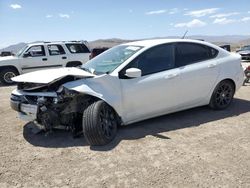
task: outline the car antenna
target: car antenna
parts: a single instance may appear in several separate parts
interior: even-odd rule
[[[183,39],[184,39],[186,35],[188,32],[188,31],[187,29],[182,38]]]

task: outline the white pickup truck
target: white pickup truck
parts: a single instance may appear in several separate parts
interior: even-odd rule
[[[14,82],[10,79],[13,77],[22,74],[38,70],[53,68],[58,67],[72,67],[79,66],[83,64],[89,60],[90,50],[87,46],[87,42],[75,41],[70,41],[66,42],[62,41],[63,42],[51,42],[35,43],[29,44],[22,49],[14,56],[0,57],[0,82],[7,85]]]

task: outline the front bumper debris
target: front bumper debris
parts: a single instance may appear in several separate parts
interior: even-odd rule
[[[10,101],[10,105],[12,109],[18,112],[20,118],[26,121],[34,121],[36,119],[37,115],[38,107],[37,105],[29,104],[25,104],[24,101],[23,96],[13,95],[12,93]]]

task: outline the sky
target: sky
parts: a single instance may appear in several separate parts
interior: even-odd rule
[[[113,38],[132,39],[136,39],[171,36],[182,36],[188,29],[188,35],[250,35],[250,9],[249,0],[166,0],[124,0],[126,1],[118,0],[53,0],[0,0],[0,48],[20,42],[47,41],[70,40],[90,40]]]

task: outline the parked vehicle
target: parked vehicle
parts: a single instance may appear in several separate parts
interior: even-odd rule
[[[86,43],[74,41],[67,42],[53,42],[35,43],[29,44],[19,51],[16,56],[0,57],[0,81],[4,84],[11,84],[14,82],[10,79],[13,77],[25,73],[38,70],[59,67],[72,67],[79,66],[88,61],[90,53],[89,49],[86,45]]]
[[[163,39],[159,40],[149,40],[133,42],[113,47],[104,53],[89,61],[80,68],[65,68],[34,72],[11,78],[18,83],[17,88],[11,95],[11,107],[19,113],[20,118],[30,121],[35,121],[45,130],[50,130],[59,126],[79,133],[83,132],[87,142],[91,145],[104,145],[113,140],[117,132],[117,125],[125,125],[146,119],[199,106],[208,105],[213,109],[220,110],[227,108],[232,102],[234,94],[242,86],[244,75],[240,62],[240,55],[231,53],[217,46],[203,41],[183,39]]]
[[[248,76],[247,78],[249,68],[250,66],[250,61],[241,61],[241,64],[245,74],[245,79],[244,84],[248,82]]]
[[[14,55],[12,52],[8,51],[2,51],[0,55],[2,57],[6,56],[10,56]]]
[[[245,75],[244,86],[246,82],[247,83],[248,83],[250,79],[250,66],[248,66],[244,71]]]
[[[237,51],[241,56],[242,60],[250,60],[250,45],[246,46],[245,46],[241,48],[241,49]]]
[[[100,54],[109,49],[110,48],[103,47],[101,48],[93,48],[91,51],[91,53],[89,59],[91,59],[95,57]]]
[[[231,46],[229,45],[221,45],[220,47],[230,52],[231,52]]]

